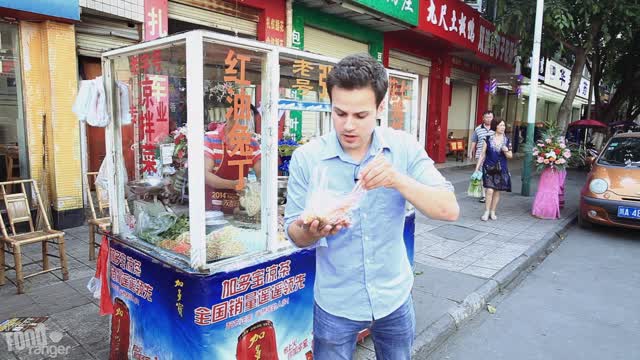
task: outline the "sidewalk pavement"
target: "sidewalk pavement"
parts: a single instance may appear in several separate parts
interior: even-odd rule
[[[503,194],[499,208],[497,221],[482,222],[480,218],[485,205],[465,195],[471,170],[467,168],[449,168],[440,170],[454,184],[461,209],[460,221],[452,223],[430,220],[420,215],[416,219],[415,280],[413,295],[417,319],[414,354],[426,355],[454,332],[470,317],[484,308],[488,301],[523,271],[540,260],[574,218],[577,212],[579,191],[586,174],[570,172],[567,178],[566,208],[562,212],[562,220],[539,220],[529,215],[533,198],[520,196],[519,162],[510,163],[514,193]],[[45,323],[48,331],[63,334],[57,345],[70,346],[68,355],[58,357],[70,360],[79,359],[108,359],[110,322],[109,317],[99,317],[97,302],[85,287],[95,272],[95,261],[88,261],[88,228],[84,226],[65,230],[70,279],[66,282],[60,281],[61,273],[51,273],[26,279],[25,294],[17,295],[15,286],[9,283],[0,287],[0,321],[13,317],[28,316],[50,316]],[[8,352],[5,340],[0,338],[0,360],[35,359],[49,358],[23,351]],[[367,339],[357,348],[356,359],[375,359],[371,340]],[[40,246],[33,245],[24,248],[25,262],[40,259]],[[25,267],[26,272],[39,271],[38,264]],[[7,277],[14,279],[14,272],[8,272]],[[7,262],[12,265],[12,259],[7,256]]]

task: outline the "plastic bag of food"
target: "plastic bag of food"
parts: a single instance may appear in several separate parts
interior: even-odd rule
[[[148,203],[136,201],[134,205],[134,210],[136,218],[135,234],[141,239],[154,245],[165,239],[158,235],[167,231],[177,222],[177,215],[167,212],[162,203]]]
[[[482,172],[478,171],[477,171],[473,173],[471,177],[470,182],[468,189],[468,196],[476,198],[478,198],[482,197]]]
[[[329,225],[334,226],[341,224],[351,224],[351,212],[357,208],[366,191],[358,186],[354,190],[347,193],[334,191],[329,188],[329,184],[327,176],[327,167],[321,167],[314,171],[316,176],[312,177],[318,181],[315,184],[312,182],[310,190],[307,196],[306,205],[301,217],[304,223],[308,225],[315,220],[319,220],[319,228]]]

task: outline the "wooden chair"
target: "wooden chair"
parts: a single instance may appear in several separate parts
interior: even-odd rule
[[[36,181],[31,179],[6,182],[0,182],[0,189],[6,209],[7,216],[11,231],[11,235],[8,234],[4,221],[0,221],[2,236],[0,240],[0,286],[5,284],[5,270],[16,270],[16,284],[19,294],[24,293],[24,280],[34,276],[55,271],[62,270],[63,280],[65,281],[69,279],[65,250],[64,233],[51,228],[49,221],[44,215],[44,229],[35,229],[32,218],[29,203],[29,197],[24,184],[29,184],[35,194],[38,210],[42,214],[46,214],[37,185]],[[39,242],[42,246],[42,260],[23,264],[21,246]],[[23,266],[41,262],[44,270],[25,276],[23,272]],[[58,244],[59,256],[48,253],[47,247],[48,243]],[[49,257],[60,258],[61,267],[49,268]],[[5,252],[12,254],[14,258],[14,266],[7,266],[5,260]],[[28,223],[28,231],[21,233],[16,232],[16,224]],[[9,195],[5,187],[18,185],[21,190]]]
[[[464,140],[462,139],[450,139],[449,142],[450,150],[456,157],[456,162],[459,161],[464,161],[464,157],[466,152]]]
[[[17,145],[5,144],[0,145],[0,154],[4,155],[5,164],[6,180],[4,181],[13,181],[21,179],[20,178],[19,149]],[[7,187],[13,192],[18,191],[19,185],[13,185]]]
[[[87,172],[86,177],[87,187],[86,185],[87,196],[91,213],[91,217],[88,221],[89,227],[89,260],[96,260],[96,255],[95,248],[100,247],[100,243],[96,243],[96,231],[99,229],[106,232],[111,226],[111,222],[109,214],[109,203],[108,194],[105,190],[98,186],[94,186],[95,190],[96,198],[98,204],[97,213],[94,203],[91,188],[94,185],[98,175],[98,172]]]

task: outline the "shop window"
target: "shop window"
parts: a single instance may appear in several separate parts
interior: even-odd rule
[[[393,75],[389,75],[389,88],[387,98],[388,126],[399,130],[403,130],[410,133],[414,132],[412,128],[412,119],[415,117],[413,103],[417,94],[414,94],[414,80]]]
[[[18,25],[0,22],[0,181],[5,181],[28,177],[26,140],[23,116],[23,106],[21,93],[20,62],[18,47]]]

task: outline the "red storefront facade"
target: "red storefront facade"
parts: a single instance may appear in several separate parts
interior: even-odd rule
[[[167,26],[164,27],[165,33],[157,31],[148,31],[160,25],[168,23],[170,9],[167,3],[172,2],[189,6],[223,13],[231,11],[232,15],[241,16],[245,14],[257,16],[257,40],[266,42],[281,46],[285,46],[286,33],[286,2],[283,0],[272,0],[268,1],[258,0],[239,0],[235,2],[220,0],[145,0],[145,29],[144,40],[151,40],[162,36],[166,36],[166,30]],[[255,10],[253,12],[249,11],[243,11],[243,9]]]
[[[441,163],[446,161],[450,108],[452,104],[452,78],[466,77],[463,82],[473,88],[470,113],[475,122],[470,122],[468,134],[472,125],[480,122],[484,111],[488,108],[490,72],[493,67],[508,71],[513,71],[513,61],[515,57],[516,43],[512,38],[496,34],[494,25],[480,16],[480,13],[461,1],[421,0],[419,8],[419,22],[417,27],[407,30],[385,33],[384,43],[383,64],[390,66],[390,53],[398,52],[422,59],[430,64],[428,79],[428,95],[426,99],[418,99],[427,107],[426,118],[419,119],[420,127],[426,126],[426,137],[425,148],[435,162]],[[468,143],[468,136],[464,136]]]

